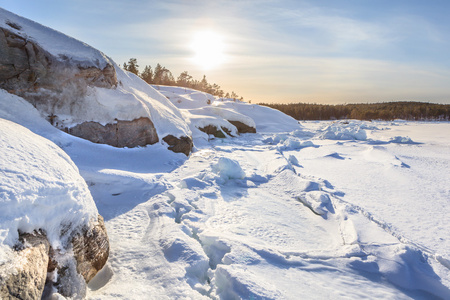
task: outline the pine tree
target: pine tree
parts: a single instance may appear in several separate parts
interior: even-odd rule
[[[152,84],[153,82],[154,76],[153,71],[150,65],[146,66],[145,66],[144,70],[141,74],[140,77],[149,84]]]
[[[188,71],[184,71],[179,75],[177,79],[177,83],[179,86],[186,87],[190,87],[191,81],[193,77],[192,76],[188,74]]]
[[[128,62],[128,64],[124,63],[123,68],[128,71],[137,75],[138,75],[139,71],[139,69],[138,71],[139,65],[137,63],[137,59],[135,58],[130,58]]]

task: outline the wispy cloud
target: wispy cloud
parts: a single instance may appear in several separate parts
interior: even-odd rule
[[[205,29],[212,30],[222,35],[226,47],[227,61],[220,69],[210,70],[206,74],[210,81],[220,83],[225,90],[234,90],[248,99],[267,101],[295,101],[340,102],[405,99],[449,102],[450,58],[448,51],[450,40],[450,22],[442,7],[426,5],[417,1],[373,1],[361,3],[356,1],[266,0],[220,0],[216,1],[196,0],[188,1],[178,0],[156,1],[76,0],[69,2],[53,0],[44,0],[38,4],[20,0],[4,0],[5,5],[15,8],[17,13],[26,12],[26,16],[83,40],[109,55],[119,64],[135,56],[141,65],[161,63],[173,71],[175,76],[186,69],[197,78],[203,75],[203,71],[188,59],[194,54],[188,46],[193,35],[197,32]]]

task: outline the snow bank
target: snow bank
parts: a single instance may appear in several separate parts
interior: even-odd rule
[[[277,145],[278,149],[283,151],[286,150],[297,150],[308,147],[317,147],[314,143],[308,140],[306,141],[301,141],[294,135],[298,132],[294,132],[289,134],[287,133],[283,134],[283,133],[274,134],[274,135],[263,140],[264,143],[271,145]]]
[[[236,131],[236,127],[227,121],[237,121],[251,127],[256,128],[257,133],[271,133],[291,131],[301,127],[297,121],[291,117],[277,110],[271,108],[223,98],[218,99],[210,94],[187,88],[179,87],[154,85],[154,87],[165,96],[177,107],[182,111],[195,137],[202,134],[195,133],[197,129],[212,125],[219,129],[223,127],[230,131],[233,136]]]
[[[0,28],[4,28],[28,40],[30,40],[37,44],[61,61],[71,61],[82,67],[96,67],[102,69],[108,64],[111,64],[111,60],[101,52],[86,44],[52,29],[22,17],[0,8]]]
[[[297,120],[277,110],[268,107],[242,102],[226,101],[228,100],[222,101],[219,100],[213,103],[217,107],[228,109],[249,117],[254,120],[256,127],[256,131],[259,133],[266,133],[289,132],[301,128],[301,126]]]
[[[129,115],[125,120],[131,120],[140,117],[149,117],[154,124],[159,137],[162,138],[170,134],[177,137],[186,136],[190,136],[191,132],[179,109],[174,105],[164,96],[136,75],[121,69],[114,64],[117,76],[121,86],[116,89],[110,90],[99,88],[95,88],[107,94],[103,97],[99,97],[103,105],[110,103],[112,97],[120,102],[125,97],[131,97],[141,109],[137,112],[133,107],[128,107],[125,103],[120,107],[121,111],[125,111]],[[113,115],[117,109],[112,106],[109,110]]]
[[[210,104],[215,101],[215,97],[213,95],[192,89],[182,87],[170,86],[152,85],[155,89],[159,91],[166,97],[176,106],[181,109],[189,109],[200,108]]]
[[[0,211],[0,247],[3,253],[17,242],[19,230],[23,232],[32,232],[38,229],[44,230],[52,246],[57,249],[64,245],[74,231],[96,219],[98,214],[95,204],[84,180],[78,173],[78,169],[67,155],[61,149],[51,142],[10,121],[0,119],[0,200],[2,209]],[[5,258],[0,256],[0,262]]]

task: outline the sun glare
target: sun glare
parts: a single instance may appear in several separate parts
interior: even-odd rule
[[[222,37],[218,34],[212,31],[205,31],[195,34],[190,46],[195,56],[192,58],[193,62],[204,69],[212,69],[218,66],[224,62],[225,58],[224,49],[224,45]]]

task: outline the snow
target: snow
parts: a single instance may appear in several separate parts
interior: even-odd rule
[[[387,298],[398,299],[448,297],[450,283],[448,246],[444,243],[449,227],[446,221],[448,214],[448,186],[438,179],[443,173],[435,173],[432,185],[445,188],[436,205],[441,211],[425,212],[420,203],[408,201],[416,191],[402,190],[404,200],[389,203],[394,219],[381,209],[386,203],[386,193],[380,193],[380,188],[369,183],[374,178],[372,174],[389,166],[389,171],[418,169],[423,171],[427,168],[420,164],[412,164],[407,168],[399,164],[390,150],[380,150],[386,145],[371,145],[375,141],[384,142],[404,134],[383,123],[383,130],[369,129],[370,141],[339,141],[322,139],[322,128],[329,123],[304,124],[301,131],[290,130],[284,134],[285,140],[312,143],[316,147],[280,148],[263,140],[274,137],[273,133],[246,135],[235,138],[211,140],[171,172],[141,175],[128,173],[130,182],[114,181],[115,193],[123,192],[119,197],[109,194],[105,182],[93,185],[91,190],[101,210],[106,216],[108,229],[111,233],[113,249],[108,265],[108,275],[102,286],[90,291],[90,299],[110,299],[131,297],[127,291],[132,288],[134,297],[144,297],[150,293],[157,299],[183,298],[253,298],[276,299],[321,298]],[[440,140],[415,138],[408,129],[406,133],[421,144],[385,144],[390,146],[422,148],[425,143],[434,143],[425,153],[431,154]],[[368,154],[362,149],[379,152],[375,158],[347,171],[345,165]],[[130,204],[125,201],[138,192],[129,186],[134,176],[136,182],[133,187],[140,188],[146,196]],[[439,156],[432,156],[444,164],[448,163],[448,144],[443,143]],[[422,203],[433,201],[440,192],[421,194]],[[434,133],[436,137],[450,129],[450,123],[443,123]],[[421,123],[410,123],[413,131],[433,125]],[[430,235],[429,221],[441,224]],[[142,176],[150,183],[147,187],[138,185]],[[352,195],[352,187],[359,187],[363,194]],[[405,222],[416,225],[413,229],[401,225]],[[116,206],[119,201],[123,207],[119,214]],[[411,211],[424,216],[411,218]],[[367,175],[363,172],[366,168],[374,170]],[[408,210],[401,202],[409,202]],[[351,148],[351,155],[343,152]],[[311,168],[318,161],[320,166]],[[340,183],[349,183],[341,188]]]
[[[114,64],[116,70],[117,78],[120,83],[117,89],[93,88],[94,92],[93,99],[90,99],[90,103],[99,101],[98,108],[89,109],[88,120],[94,120],[103,124],[115,119],[122,120],[132,120],[141,117],[147,117],[151,119],[154,124],[158,135],[161,139],[168,135],[173,135],[177,137],[186,136],[191,136],[191,132],[180,111],[164,96],[134,74],[123,70]],[[102,118],[98,117],[100,112],[105,112],[106,116]],[[86,119],[86,114],[81,117]]]
[[[21,98],[1,92],[0,117],[16,122],[51,140],[69,154],[87,183],[100,214],[104,216],[111,244],[111,253],[107,265],[89,285],[88,299],[152,298],[157,299],[190,298],[296,299],[301,298],[380,298],[403,299],[449,298],[450,292],[450,249],[447,238],[449,206],[448,141],[450,123],[378,122],[367,123],[354,121],[354,125],[328,122],[295,122],[286,132],[271,130],[224,139],[210,139],[196,144],[196,151],[188,157],[170,152],[161,144],[133,149],[122,149],[90,143],[57,130],[42,119],[34,108]],[[331,125],[349,131],[361,128],[366,131],[367,140],[337,140],[324,138],[323,131]],[[223,103],[240,110],[249,104]],[[265,121],[252,117],[257,126]],[[283,123],[290,124],[287,116]]]
[[[92,197],[84,180],[80,175],[76,166],[65,152],[48,140],[11,121],[0,119],[0,200],[2,209],[0,211],[0,264],[7,260],[8,249],[16,244],[18,240],[18,232],[32,232],[36,230],[44,230],[50,243],[54,249],[64,249],[68,238],[75,231],[97,219],[97,209]],[[63,228],[67,230],[61,234]]]
[[[54,246],[65,242],[59,234],[61,225],[70,223],[72,229],[85,224],[99,212],[104,217],[110,241],[111,252],[107,264],[89,285],[88,299],[356,299],[360,298],[391,299],[450,299],[449,185],[450,179],[450,123],[358,121],[320,122],[299,122],[271,108],[225,99],[218,99],[206,93],[178,87],[150,86],[132,74],[121,70],[115,65],[119,82],[117,89],[88,88],[89,106],[78,115],[68,114],[66,122],[78,123],[85,117],[104,122],[109,118],[131,119],[150,115],[160,137],[168,134],[193,136],[195,150],[189,157],[169,151],[163,143],[130,149],[92,143],[69,135],[51,126],[34,107],[23,99],[0,89],[0,191],[2,206],[0,213],[0,263],[7,261],[19,230],[46,229]],[[97,61],[99,55],[48,29],[1,10],[3,28],[7,19],[22,27],[22,31],[56,54],[66,54],[86,62]],[[198,129],[208,125],[226,128],[234,136],[216,140]],[[238,121],[256,128],[257,134],[238,134],[235,126],[228,121]],[[61,50],[65,41],[70,49]],[[52,47],[52,37],[59,38]]]
[[[337,123],[333,123],[322,130],[321,138],[325,139],[346,140],[366,140],[367,138],[366,132],[365,130],[366,126],[362,126],[359,122],[341,122]]]
[[[210,126],[214,126],[228,136],[224,129],[232,136],[238,136],[239,134],[236,127],[229,122],[236,121],[254,128],[260,133],[278,133],[288,131],[293,131],[302,134],[302,129],[298,121],[276,110],[270,108],[257,105],[253,105],[232,99],[214,97],[213,95],[188,88],[169,86],[153,85],[153,87],[171,101],[180,111],[189,127],[193,137],[195,146],[203,145],[205,141],[213,138],[198,129]]]

